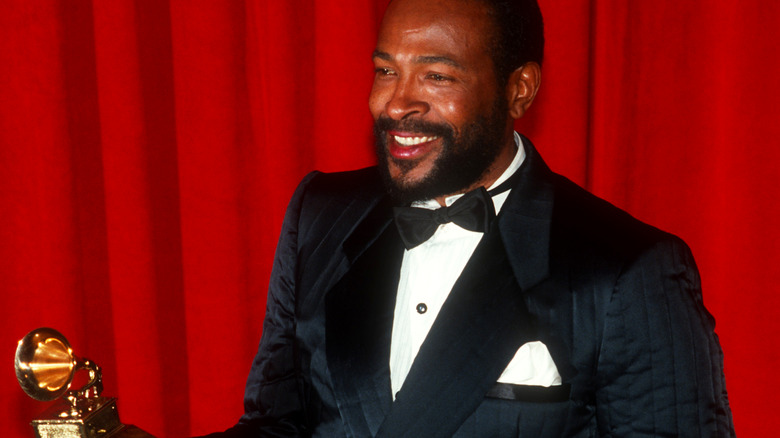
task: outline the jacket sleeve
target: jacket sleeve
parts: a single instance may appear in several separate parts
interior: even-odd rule
[[[267,303],[262,335],[258,351],[252,365],[246,385],[244,401],[245,412],[236,425],[224,432],[208,435],[204,438],[295,437],[310,435],[306,430],[304,408],[299,389],[294,350],[295,340],[295,279],[298,251],[298,227],[301,209],[308,184],[319,172],[312,172],[303,179],[296,190],[288,206],[276,250],[267,296]]]
[[[695,437],[732,437],[734,432],[723,372],[723,354],[714,330],[714,319],[703,306],[699,275],[689,248],[677,237],[659,242],[626,266],[616,282],[605,320],[604,335],[598,362],[596,405],[600,437],[651,437],[664,436]]]

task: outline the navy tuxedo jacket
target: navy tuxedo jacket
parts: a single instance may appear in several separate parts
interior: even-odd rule
[[[389,359],[393,313],[403,247],[391,218],[391,210],[375,168],[332,174],[312,173],[303,180],[290,203],[276,253],[261,344],[247,383],[244,415],[235,427],[217,436],[432,437],[704,437],[734,435],[722,368],[723,360],[712,317],[703,307],[697,270],[688,247],[678,238],[642,223],[551,171],[526,139],[527,156],[518,181],[490,231],[485,234],[441,310],[394,402],[391,394]],[[562,378],[562,386],[546,388],[495,383],[521,344],[539,340],[548,348]]]

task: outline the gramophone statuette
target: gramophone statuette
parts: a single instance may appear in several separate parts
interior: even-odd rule
[[[40,401],[51,401],[65,397],[31,422],[37,438],[109,438],[150,437],[152,436],[132,426],[125,426],[120,422],[115,399],[100,396],[103,389],[101,369],[91,360],[77,357],[73,352],[66,338],[56,330],[49,328],[39,328],[29,333],[19,342],[15,357],[15,369],[17,378],[23,390],[31,397]],[[75,374],[80,371],[87,371],[89,380],[83,387],[75,390],[70,389]]]

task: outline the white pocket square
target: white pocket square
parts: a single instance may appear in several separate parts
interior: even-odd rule
[[[520,385],[528,385],[549,387],[561,385],[562,381],[555,364],[545,344],[539,341],[525,343],[518,350],[515,355],[498,380],[499,383],[504,383]]]

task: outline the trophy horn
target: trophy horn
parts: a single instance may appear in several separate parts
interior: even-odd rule
[[[59,398],[68,391],[68,398],[73,404],[77,398],[97,398],[102,390],[102,378],[100,369],[94,362],[75,356],[66,338],[56,330],[44,327],[32,331],[19,341],[15,357],[15,368],[17,379],[23,390],[31,397],[40,401],[51,401]],[[78,391],[69,391],[76,372],[83,369],[89,371],[90,381]]]
[[[31,397],[40,401],[52,401],[66,395],[67,401],[63,400],[53,405],[31,423],[35,432],[36,438],[154,438],[153,436],[134,426],[123,425],[120,421],[116,404],[116,398],[107,398],[99,396],[103,389],[101,369],[93,361],[75,356],[67,339],[56,330],[44,327],[33,330],[18,342],[15,358],[15,368],[17,379],[23,390]],[[75,373],[81,370],[89,371],[89,382],[78,390],[70,390]]]

